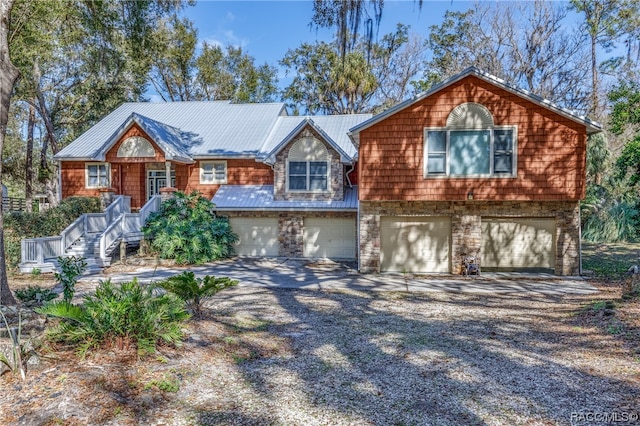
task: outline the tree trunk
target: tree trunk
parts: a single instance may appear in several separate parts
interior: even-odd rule
[[[45,191],[50,207],[54,207],[58,206],[59,202],[57,194],[58,181],[57,176],[57,170],[54,165],[53,171],[49,169],[47,157],[47,149],[50,143],[52,152],[55,155],[59,150],[59,148],[55,134],[54,128],[48,108],[39,84],[36,84],[36,93],[38,109],[39,114],[45,124],[46,132],[46,140],[42,147],[41,156],[41,165],[42,181],[45,186]],[[36,63],[34,66],[34,74],[39,82],[39,69]]]
[[[29,110],[27,136],[25,170],[25,190],[26,212],[32,212],[33,200],[33,153],[34,139],[35,117],[36,111],[34,105],[29,105]]]
[[[0,0],[0,153],[2,153],[5,139],[11,95],[15,84],[19,76],[19,71],[12,63],[9,56],[8,39],[9,26],[8,25],[10,13],[15,0]],[[11,292],[8,283],[6,264],[6,258],[4,242],[4,226],[2,206],[0,202],[0,305],[15,305],[16,301]],[[0,184],[2,181],[2,163],[0,160]]]
[[[591,51],[592,85],[592,102],[591,113],[597,118],[600,112],[599,105],[598,87],[599,85],[598,81],[597,58],[597,40],[595,35],[591,35]]]
[[[50,207],[56,207],[59,203],[57,195],[57,170],[51,170],[49,167],[49,163],[47,157],[47,152],[50,140],[49,133],[48,131],[43,143],[40,154],[40,169],[39,180],[45,187],[45,193]]]

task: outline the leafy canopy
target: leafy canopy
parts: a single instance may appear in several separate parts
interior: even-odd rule
[[[176,192],[174,197],[164,202],[160,210],[150,215],[143,229],[144,236],[151,240],[151,247],[158,252],[161,258],[168,259],[173,259],[179,264],[199,264],[232,256],[234,252],[234,244],[237,240],[237,236],[233,232],[229,223],[228,219],[216,216],[213,210],[215,205],[195,191],[188,195],[182,192]]]

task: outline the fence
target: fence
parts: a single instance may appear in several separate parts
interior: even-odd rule
[[[26,201],[24,198],[6,197],[2,197],[2,208],[4,212],[19,211],[26,211]]]

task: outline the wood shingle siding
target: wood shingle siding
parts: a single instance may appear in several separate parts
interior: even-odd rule
[[[373,125],[360,133],[359,168],[360,200],[456,201],[465,199],[471,189],[475,200],[533,201],[576,200],[583,198],[585,193],[586,141],[586,127],[474,76],[469,76]],[[517,126],[517,177],[500,178],[494,177],[466,178],[446,177],[424,177],[424,128],[429,127],[445,127],[447,118],[455,107],[466,102],[475,102],[487,107],[493,116],[496,126],[511,125]]]

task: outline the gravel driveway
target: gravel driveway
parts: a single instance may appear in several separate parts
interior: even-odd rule
[[[194,392],[182,396],[191,400],[200,422],[207,424],[347,424],[361,425],[497,424],[583,424],[581,415],[618,412],[637,415],[640,401],[640,363],[610,336],[581,325],[575,319],[576,299],[538,296],[486,296],[440,293],[406,295],[401,293],[335,292],[249,289],[245,288],[226,293],[216,305],[231,324],[238,321],[259,324],[287,348],[283,353],[210,369],[200,376],[194,390],[212,386],[211,393]]]
[[[478,294],[443,292],[318,291],[235,286],[219,294],[203,319],[189,321],[185,346],[174,350],[164,349],[155,357],[138,360],[107,353],[80,361],[70,353],[57,355],[55,364],[46,359],[39,371],[29,373],[26,383],[5,383],[0,408],[0,424],[35,425],[39,424],[278,425],[500,425],[599,424],[604,415],[636,420],[640,399],[640,360],[613,335],[589,324],[580,313],[592,295]]]

